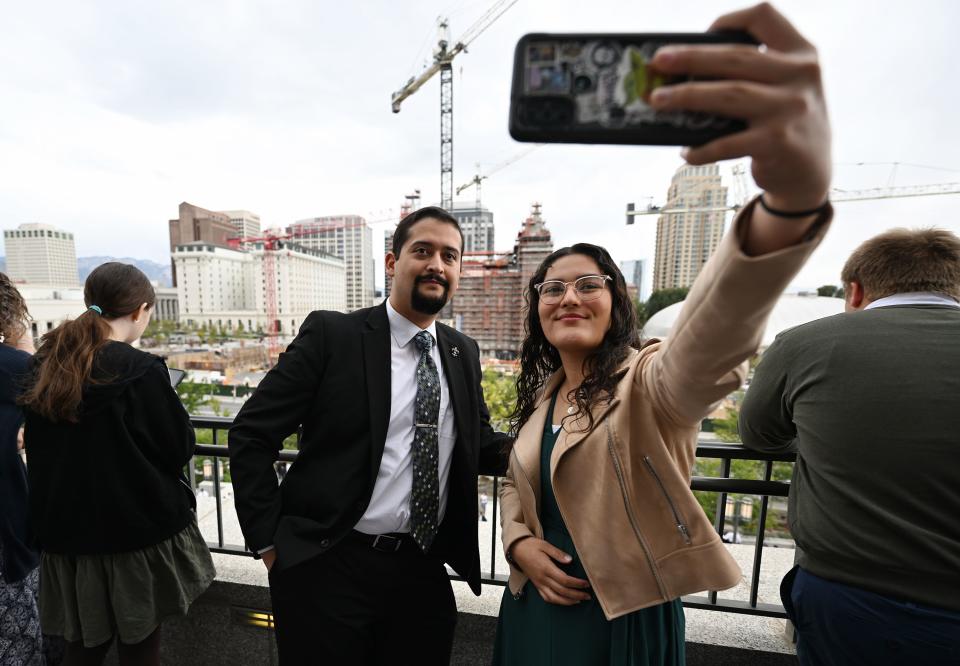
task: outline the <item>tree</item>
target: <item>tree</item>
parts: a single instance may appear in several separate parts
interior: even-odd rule
[[[720,440],[724,442],[736,443],[740,442],[738,426],[739,415],[736,410],[728,410],[727,415],[723,418],[712,420],[714,431]]]
[[[651,294],[644,307],[647,321],[655,314],[661,310],[673,304],[684,300],[689,292],[689,287],[683,287],[681,288],[672,288],[655,291]]]
[[[188,414],[195,415],[201,406],[209,406],[216,416],[221,414],[221,407],[220,402],[208,394],[210,391],[209,387],[202,384],[183,381],[177,387],[177,392]]]
[[[490,414],[491,425],[497,430],[505,432],[509,430],[509,419],[515,407],[517,398],[515,378],[494,370],[488,369],[483,372],[482,379],[482,384],[484,399]]]
[[[823,297],[833,297],[836,293],[838,289],[835,285],[824,285],[817,288],[817,295]]]
[[[844,298],[844,290],[842,286],[828,285],[823,285],[817,289],[817,296],[828,297]]]
[[[634,299],[634,304],[637,316],[638,325],[641,329],[646,322],[648,318],[646,311],[646,307],[644,303],[638,299]]]

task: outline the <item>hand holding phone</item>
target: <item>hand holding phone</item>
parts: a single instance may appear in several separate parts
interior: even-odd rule
[[[688,75],[712,80],[694,80],[663,87],[651,93],[651,106],[660,111],[682,110],[729,115],[746,120],[747,129],[683,151],[686,161],[695,165],[748,156],[752,158],[751,170],[755,182],[765,191],[764,200],[773,208],[786,211],[808,210],[823,204],[829,192],[831,172],[831,134],[816,49],[773,7],[766,3],[723,16],[710,27],[713,31],[738,30],[748,32],[765,45],[764,51],[734,46],[672,45],[657,52],[653,61],[655,68],[669,75]]]
[[[720,17],[705,34],[526,35],[518,44],[515,57],[509,131],[516,140],[542,142],[689,145],[682,155],[693,165],[751,156],[753,179],[765,192],[765,201],[773,208],[785,211],[809,210],[821,206],[828,196],[831,172],[830,130],[816,49],[774,8],[766,3]]]
[[[745,124],[736,117],[694,112],[682,109],[658,110],[650,105],[652,92],[663,86],[688,80],[687,76],[670,73],[656,68],[654,58],[659,49],[670,44],[741,44],[756,50],[756,41],[744,31],[682,34],[528,34],[521,38],[516,49],[511,99],[510,130],[512,136],[521,141],[631,144],[698,145],[720,136],[745,129]]]

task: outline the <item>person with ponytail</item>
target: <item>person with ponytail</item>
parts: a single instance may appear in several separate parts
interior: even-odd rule
[[[42,336],[22,402],[25,413],[25,445],[29,457],[30,515],[37,542],[42,550],[40,612],[45,633],[63,636],[67,643],[65,665],[101,664],[115,637],[120,664],[159,664],[160,624],[165,617],[186,613],[191,603],[208,587],[215,574],[212,560],[196,523],[194,495],[181,474],[193,453],[195,438],[189,417],[172,386],[164,360],[130,346],[147,327],[156,297],[147,276],[133,266],[112,262],[97,267],[87,279],[83,290],[87,311]]]
[[[23,378],[27,371],[33,344],[26,325],[29,316],[22,296],[6,275],[0,273],[0,508],[0,591],[0,664],[12,666],[32,666],[43,663],[43,643],[39,621],[38,601],[39,587],[39,555],[29,544],[27,521],[28,488],[26,470],[20,454],[21,443],[19,433],[23,420],[22,411],[16,401]]]

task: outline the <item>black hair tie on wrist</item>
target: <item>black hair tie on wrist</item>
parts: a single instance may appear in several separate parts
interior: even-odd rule
[[[761,207],[767,212],[776,216],[788,218],[802,218],[821,214],[829,207],[830,203],[829,199],[819,206],[815,208],[801,211],[783,211],[770,207],[765,201],[763,194],[758,197]]]

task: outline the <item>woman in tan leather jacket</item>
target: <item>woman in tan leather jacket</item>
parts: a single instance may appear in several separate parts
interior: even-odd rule
[[[653,96],[652,105],[661,110],[688,108],[749,118],[749,130],[684,151],[691,165],[744,155],[753,156],[752,174],[765,193],[744,207],[693,285],[668,340],[639,347],[632,305],[620,272],[605,249],[584,243],[558,250],[544,260],[528,285],[527,337],[522,347],[514,425],[516,435],[501,493],[502,540],[512,573],[501,606],[494,661],[498,665],[578,664],[680,665],[684,663],[684,618],[680,597],[694,592],[730,588],[742,577],[689,488],[700,421],[720,399],[740,385],[773,305],[822,238],[833,212],[827,200],[830,174],[830,134],[815,50],[768,4],[721,17],[712,29],[748,29],[768,49],[684,47],[658,51],[653,63],[669,73],[693,72],[716,80],[670,86],[669,94]]]

